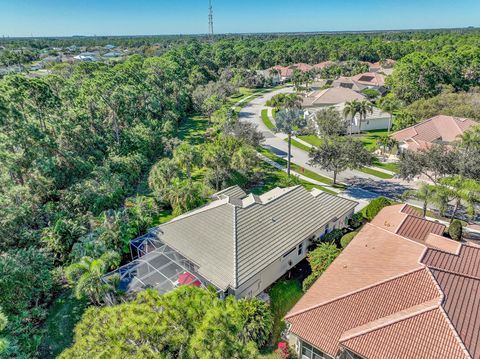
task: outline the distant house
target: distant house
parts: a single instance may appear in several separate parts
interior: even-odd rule
[[[363,228],[286,316],[289,341],[301,359],[327,358],[356,359],[417,358],[442,359],[480,359],[480,304],[478,300],[480,293],[480,247],[453,241],[444,237],[445,226],[419,217],[415,209],[407,205],[400,204],[383,209],[371,223],[366,224]]]
[[[74,59],[79,61],[90,62],[94,62],[98,60],[98,54],[90,52],[85,52],[78,55],[74,56]]]
[[[306,72],[311,71],[314,67],[311,65],[304,63],[297,63],[295,64],[290,66],[290,69],[291,67],[294,71],[296,69],[302,72]]]
[[[325,107],[335,105],[342,103],[347,102],[354,100],[364,100],[367,98],[359,93],[350,89],[341,87],[335,88],[329,88],[309,93],[304,97],[302,105],[303,107],[311,112],[311,109]]]
[[[340,77],[332,82],[332,87],[341,87],[349,89],[360,92],[368,88],[377,90],[382,94],[386,92],[385,83],[385,77],[383,74],[374,72],[368,72],[349,77]]]
[[[390,136],[398,142],[400,151],[410,150],[411,151],[425,150],[435,144],[447,144],[447,145],[456,140],[466,131],[479,123],[471,119],[448,116],[443,115],[439,115],[412,126],[396,132]]]
[[[367,73],[362,73],[351,77],[352,81],[365,86],[369,88],[380,88],[384,86],[385,84],[385,76],[379,73],[373,72],[365,72]]]
[[[284,82],[290,80],[293,74],[293,69],[289,67],[285,67],[280,65],[277,65],[267,70],[270,75],[271,76],[279,83]],[[272,70],[276,70],[277,74],[276,76],[272,76],[272,71]]]
[[[105,49],[110,50],[114,49],[117,47],[114,45],[108,44],[104,46]]]
[[[350,77],[346,77],[342,76],[331,82],[331,86],[335,88],[344,88],[352,90],[358,92],[360,92],[366,88],[368,87],[355,81]]]
[[[359,115],[356,115],[354,119],[352,128],[351,129],[353,133],[359,132],[360,128],[360,121],[361,119],[361,130],[364,131],[383,130],[388,128],[390,120],[390,114],[383,111],[377,107],[373,107],[371,114],[369,111],[366,115],[366,118],[360,119]],[[340,114],[343,114],[345,103],[342,103],[334,106]],[[347,127],[347,132],[351,131],[350,130],[350,123]]]
[[[300,186],[288,188],[277,188],[258,196],[252,194],[248,195],[236,185],[214,195],[211,203],[180,216],[152,230],[150,235],[135,242],[132,251],[133,257],[139,258],[116,271],[120,276],[120,288],[128,293],[136,292],[152,286],[161,292],[170,291],[186,277],[199,286],[213,286],[223,295],[233,295],[239,298],[256,296],[305,258],[308,247],[314,239],[318,238],[336,228],[344,227],[358,203],[317,190],[308,191]],[[104,280],[108,281],[108,274]]]
[[[330,61],[326,61],[316,64],[313,65],[313,68],[317,70],[321,70],[333,65],[334,65],[334,62]]]
[[[113,58],[117,58],[123,55],[121,54],[123,53],[116,51],[112,51],[114,52],[109,52],[103,55],[104,58],[109,58],[107,59]]]

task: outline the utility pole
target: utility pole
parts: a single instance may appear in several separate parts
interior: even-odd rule
[[[209,13],[208,17],[209,23],[209,30],[208,35],[211,41],[213,38],[214,33],[213,26],[213,13],[212,2],[213,1],[209,0]]]

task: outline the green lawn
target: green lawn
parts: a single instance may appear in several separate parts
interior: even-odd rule
[[[394,177],[394,176],[377,170],[365,167],[363,167],[358,170],[364,173],[369,174],[382,179],[390,179]]]
[[[86,301],[77,300],[73,295],[71,290],[66,290],[55,300],[49,308],[49,312],[46,320],[43,325],[43,329],[45,329],[45,336],[43,336],[40,346],[40,357],[45,358],[53,358],[60,354],[63,350],[72,344],[73,336],[73,331],[76,324],[80,319],[88,304]]]
[[[321,139],[318,137],[314,135],[307,135],[305,136],[298,136],[300,139],[312,145],[318,147],[321,143]]]
[[[261,112],[261,117],[263,122],[268,129],[272,130],[276,127],[275,126],[271,121],[270,117],[268,115],[268,111],[267,109],[263,109]]]
[[[294,139],[291,140],[292,145],[304,151],[309,152],[311,148],[298,141]],[[288,139],[283,140],[286,142],[288,142]]]
[[[271,300],[270,304],[274,322],[272,333],[272,346],[275,346],[280,340],[281,333],[285,327],[285,324],[283,318],[302,296],[303,293],[300,281],[296,279],[290,280],[282,280],[273,285],[268,292],[270,296]]]
[[[366,148],[370,151],[374,151],[377,147],[376,143],[377,139],[388,134],[388,130],[375,130],[373,131],[369,131],[359,136],[354,136],[354,138],[360,139],[364,144]]]
[[[388,170],[392,172],[397,173],[399,172],[399,164],[397,163],[384,163],[380,161],[376,160],[374,162],[374,166],[377,167],[379,167]]]
[[[261,164],[264,175],[261,183],[255,187],[251,188],[250,192],[259,195],[277,187],[282,187],[284,182],[287,180],[288,176],[286,172],[277,169],[270,165],[265,162]],[[315,188],[331,194],[336,195],[337,193],[328,188],[321,186],[313,184],[310,182],[300,179],[298,183],[308,190]]]
[[[291,169],[296,172],[310,178],[325,184],[329,185],[333,185],[333,181],[329,178],[320,175],[315,172],[311,171],[300,166],[294,163],[291,163]],[[284,159],[277,156],[266,149],[261,147],[256,150],[268,158],[272,160],[285,167],[287,166],[287,160]],[[339,185],[339,189],[345,187]]]

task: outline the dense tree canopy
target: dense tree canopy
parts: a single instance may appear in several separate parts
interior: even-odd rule
[[[76,328],[74,345],[61,354],[60,358],[71,358],[103,356],[110,357],[135,358],[141,357],[148,358],[254,358],[258,352],[258,347],[264,344],[271,332],[272,320],[270,310],[266,304],[256,299],[238,301],[231,297],[224,300],[218,299],[216,293],[208,290],[184,286],[161,296],[155,291],[145,291],[133,302],[112,307],[90,308]]]

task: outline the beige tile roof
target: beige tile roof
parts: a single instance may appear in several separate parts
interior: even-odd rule
[[[291,325],[290,331],[334,357],[341,348],[346,348],[366,358],[469,358],[480,359],[480,305],[478,299],[480,292],[480,248],[461,244],[440,236],[445,226],[422,219],[410,206],[396,205],[383,209],[371,223],[367,224],[289,313],[285,318]]]
[[[449,143],[454,141],[468,129],[478,124],[476,121],[469,119],[442,115],[438,115],[413,126],[396,132],[391,135],[391,137],[398,141],[407,143],[410,150],[415,150],[427,148],[434,143]]]
[[[334,105],[355,100],[362,100],[366,99],[364,96],[352,90],[345,88],[339,87],[337,88],[330,88],[318,91],[313,92],[309,94],[304,98],[303,102],[303,106],[306,107],[325,106]]]
[[[308,192],[301,186],[283,189],[278,188],[259,196],[251,195],[243,197],[244,192],[238,188],[232,187],[217,194],[218,199],[205,206],[184,214],[159,227],[159,237],[163,242],[199,266],[198,273],[224,291],[229,287],[235,289],[255,274],[329,222],[352,211],[358,203],[325,193],[320,194]]]

